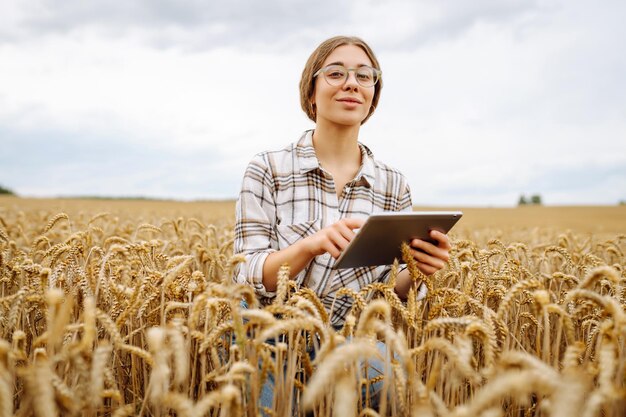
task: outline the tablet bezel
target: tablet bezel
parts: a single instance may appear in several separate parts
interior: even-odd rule
[[[391,212],[379,213],[370,215],[363,226],[333,265],[333,269],[340,269],[393,264],[395,257],[402,263],[400,246],[402,242],[408,242],[414,238],[430,241],[429,231],[438,230],[446,234],[454,226],[463,215],[462,211],[422,211],[420,212]]]

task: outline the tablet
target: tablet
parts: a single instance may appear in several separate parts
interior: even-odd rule
[[[396,258],[402,263],[401,246],[402,242],[408,242],[414,238],[431,241],[429,233],[432,229],[447,233],[462,216],[462,211],[431,211],[429,212],[393,212],[370,215],[363,226],[336,261],[333,268],[338,269],[392,264]]]

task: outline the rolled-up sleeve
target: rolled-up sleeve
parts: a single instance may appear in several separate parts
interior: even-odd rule
[[[236,215],[234,249],[235,254],[243,254],[246,261],[235,271],[234,282],[251,285],[259,296],[268,298],[274,297],[277,293],[267,291],[263,283],[263,265],[268,255],[277,250],[275,231],[275,224],[276,212],[273,176],[267,160],[261,155],[257,155],[249,164],[245,172],[241,190],[236,206]]]

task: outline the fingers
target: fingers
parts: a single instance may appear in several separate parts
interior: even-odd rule
[[[435,230],[430,233],[431,238],[437,241],[437,245],[418,239],[413,239],[411,242],[412,254],[418,263],[418,267],[425,275],[430,275],[445,267],[446,262],[449,260],[449,251],[452,247],[448,238],[445,234]]]
[[[327,253],[331,255],[335,259],[339,257],[342,251],[329,240],[322,244],[322,248],[323,252],[321,253]]]
[[[444,268],[447,260],[445,261],[440,258],[430,255],[419,250],[412,249],[412,253],[415,260],[420,264],[431,267],[436,268],[435,271]]]
[[[446,237],[446,242],[440,242],[440,246],[436,246],[429,242],[418,239],[413,239],[411,242],[411,247],[419,252],[441,260],[445,263],[449,260],[449,252],[450,246],[449,242]]]
[[[326,235],[328,242],[325,243],[324,247],[329,254],[335,258],[338,258],[343,250],[347,247],[350,242],[356,235],[353,229],[361,227],[364,223],[363,219],[345,218],[335,223],[328,227]]]
[[[348,219],[344,219],[317,232],[314,236],[315,247],[312,252],[315,255],[320,255],[324,253],[329,253],[333,258],[338,258],[343,251],[354,237],[355,233],[352,229],[360,226],[363,222],[358,220],[347,222]]]
[[[350,227],[357,223],[345,224],[347,223],[343,221],[339,221],[331,226],[331,228],[337,231],[344,238],[349,242],[356,236],[356,234],[353,229],[361,226],[354,227]]]
[[[353,229],[359,228],[363,226],[365,220],[353,218],[345,218],[324,228],[309,236],[303,239],[303,249],[312,256],[316,256],[328,253],[335,258],[339,257],[341,253],[345,249],[356,234]]]
[[[336,224],[341,223],[347,227],[351,230],[355,229],[360,228],[364,225],[365,221],[364,219],[354,218],[345,218],[334,224]]]
[[[447,250],[451,249],[451,245],[449,239],[447,235],[437,230],[431,230],[430,234],[431,238],[435,239],[440,244],[436,245],[440,248],[446,249]]]
[[[431,275],[438,271],[439,269],[432,266],[421,263],[418,263],[418,269],[423,273],[428,276],[429,275]]]
[[[350,234],[354,235],[354,232],[346,227],[345,229],[337,228],[330,228],[327,235],[328,239],[328,252],[335,258],[339,257],[341,253],[348,245],[352,237]]]

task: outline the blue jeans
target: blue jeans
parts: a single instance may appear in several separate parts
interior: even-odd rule
[[[262,387],[259,401],[261,407],[266,407],[272,409],[275,381],[274,375],[270,373]],[[384,362],[378,359],[368,359],[367,364],[366,376],[368,380],[384,375]],[[369,385],[370,408],[378,409],[380,397],[384,381],[381,379]],[[387,353],[387,348],[385,343],[381,341],[377,341],[376,346],[383,359]],[[363,399],[362,407],[365,407],[366,389],[364,386],[361,394]],[[309,352],[312,361],[314,357],[314,352]],[[265,412],[261,411],[262,415],[266,416]]]
[[[275,374],[269,373],[261,389],[259,401],[259,406],[271,409],[273,404],[275,388]],[[385,366],[384,362],[378,359],[368,359],[367,363],[366,376],[368,380],[384,375]],[[377,408],[384,381],[381,379],[369,385],[370,407]],[[377,341],[376,346],[382,358],[387,357],[387,347],[385,343],[381,341]],[[309,350],[308,352],[311,362],[315,357],[315,350]],[[276,339],[270,339],[265,341],[267,344],[276,345]],[[247,303],[242,300],[241,307],[247,309],[248,307]],[[366,396],[365,386],[362,391],[362,397],[365,401]],[[264,417],[266,415],[261,408],[261,413]],[[260,368],[263,363],[259,363]],[[366,405],[363,402],[363,407]]]

